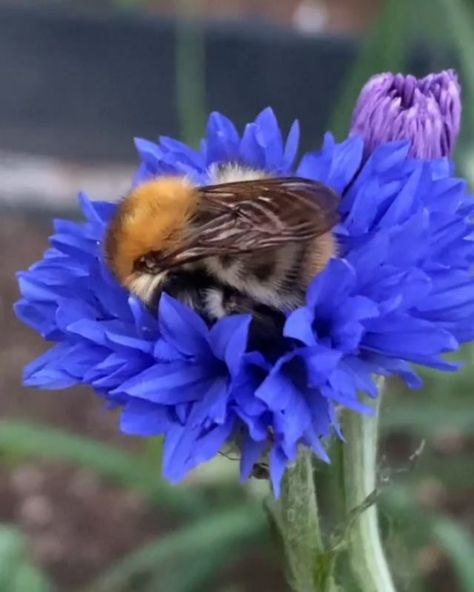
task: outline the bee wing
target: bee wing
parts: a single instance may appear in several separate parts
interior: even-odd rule
[[[284,244],[288,242],[300,242],[314,238],[330,230],[338,221],[337,209],[339,204],[339,198],[330,188],[318,182],[299,178],[287,177],[288,178],[266,179],[229,183],[201,188],[199,194],[202,225],[200,231],[209,240],[218,240],[223,246],[230,247],[237,246],[241,252],[257,248],[263,249]],[[230,245],[228,240],[231,236],[239,238],[239,245]]]
[[[294,177],[265,179],[227,183],[199,188],[199,205],[189,233],[180,249],[166,257],[171,265],[178,265],[187,261],[213,255],[233,255],[278,247],[288,243],[308,241],[328,232],[338,221],[337,209],[340,200],[333,190],[318,182]]]

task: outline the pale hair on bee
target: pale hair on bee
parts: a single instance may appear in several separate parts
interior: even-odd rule
[[[210,321],[225,315],[240,312],[255,312],[259,306],[286,312],[302,304],[307,286],[338,251],[332,230],[338,220],[339,197],[332,189],[316,181],[294,177],[273,177],[264,172],[243,167],[237,164],[210,167],[209,173],[210,185],[198,187],[185,177],[163,177],[144,182],[130,192],[119,204],[107,231],[105,246],[106,259],[119,282],[152,308],[164,290],[199,311]]]

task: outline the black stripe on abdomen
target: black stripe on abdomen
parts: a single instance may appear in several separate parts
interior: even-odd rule
[[[284,292],[291,293],[298,291],[300,292],[299,286],[301,286],[301,278],[307,258],[306,255],[308,243],[300,243],[295,250],[292,256],[292,262],[286,271],[285,276],[281,284],[281,288]]]

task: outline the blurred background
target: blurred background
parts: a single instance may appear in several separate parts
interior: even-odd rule
[[[31,265],[45,250],[53,216],[76,214],[76,193],[81,188],[97,199],[118,198],[127,188],[136,162],[132,138],[171,135],[195,144],[204,131],[207,112],[217,109],[241,125],[271,104],[286,131],[294,118],[300,119],[303,131],[302,149],[316,148],[328,128],[341,139],[347,134],[352,106],[361,86],[371,74],[386,70],[423,74],[446,67],[458,68],[464,88],[464,126],[457,157],[459,171],[474,182],[474,1],[461,0],[0,0],[0,407],[0,592],[227,592],[286,591],[280,561],[267,527],[261,482],[241,488],[237,479],[237,463],[222,457],[195,472],[184,485],[172,489],[160,480],[161,441],[128,438],[118,433],[116,416],[85,388],[52,393],[33,391],[21,387],[21,368],[46,348],[44,342],[14,319],[11,306],[18,296],[14,273]],[[473,350],[464,350],[465,368],[455,376],[426,375],[426,386],[421,392],[407,392],[395,381],[385,402],[380,466],[381,518],[387,548],[400,592],[473,592],[474,584],[472,527],[474,522],[474,469]],[[336,468],[318,467],[317,475],[329,500],[336,484]]]

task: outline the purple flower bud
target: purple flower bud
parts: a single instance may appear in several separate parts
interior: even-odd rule
[[[364,138],[366,155],[370,154],[377,146],[387,141],[410,140],[412,144],[410,155],[422,159],[434,159],[452,155],[460,127],[461,112],[460,87],[456,74],[452,69],[436,74],[431,74],[422,79],[417,79],[413,76],[387,73],[377,75],[371,78],[362,90],[353,114],[351,135],[359,135]]]

